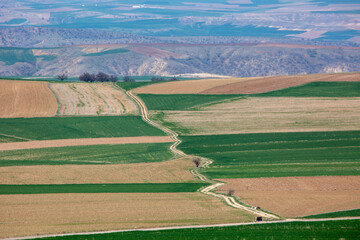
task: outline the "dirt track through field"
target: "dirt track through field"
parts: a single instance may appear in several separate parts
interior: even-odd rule
[[[55,233],[86,232],[90,231],[137,228],[172,226],[194,224],[213,224],[217,223],[246,222],[252,221],[253,217],[245,212],[241,212],[225,205],[217,199],[208,197],[196,192],[194,193],[114,193],[92,194],[41,194],[19,195],[0,195],[0,218],[2,223],[0,227],[0,238]]]
[[[0,80],[0,118],[34,117],[50,117],[55,116],[58,106],[57,101],[55,96],[48,87],[47,82],[27,81],[5,80]]]
[[[279,219],[279,217],[273,214],[258,210],[251,206],[246,206],[238,202],[234,197],[216,193],[214,192],[216,189],[224,184],[208,179],[205,175],[201,174],[199,170],[202,168],[208,168],[212,161],[205,158],[201,158],[201,163],[199,167],[192,170],[191,173],[202,181],[207,182],[213,185],[200,189],[201,193],[224,200],[226,204],[234,208],[243,210],[256,215],[261,216],[268,219]],[[149,114],[145,104],[142,100],[130,91],[126,91],[127,95],[134,99],[134,100],[139,106],[141,111],[141,115],[144,121],[160,129],[165,132],[174,140],[174,144],[170,145],[170,149],[174,154],[175,156],[182,157],[188,156],[183,152],[176,148],[181,142],[177,133],[149,119]]]
[[[360,208],[360,176],[318,176],[314,177],[291,177],[269,178],[252,178],[230,179],[218,179],[228,184],[220,187],[219,191],[225,193],[230,189],[235,190],[235,195],[238,195],[242,201],[248,204],[259,206],[276,213],[284,217],[298,217],[305,216],[327,212],[333,212]]]
[[[126,94],[119,89],[116,88],[114,84],[104,83],[50,83],[50,87],[57,97],[59,104],[58,115],[111,115],[134,114],[138,114],[137,108],[134,102],[128,98]]]
[[[171,138],[167,136],[143,136],[139,137],[129,137],[107,138],[93,138],[71,139],[47,140],[38,140],[32,141],[20,142],[0,143],[0,151],[16,150],[27,149],[44,148],[61,147],[76,146],[99,145],[122,144],[126,144],[149,143],[157,143],[172,142]]]

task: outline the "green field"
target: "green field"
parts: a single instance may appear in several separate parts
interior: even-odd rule
[[[278,97],[360,97],[360,82],[313,82],[301,86],[293,87],[285,89],[274,91],[261,94],[255,94],[250,96],[255,96]]]
[[[118,82],[117,85],[127,91],[130,90],[140,87],[156,83],[158,83],[160,82],[145,81],[141,82]]]
[[[152,126],[145,123],[140,116],[99,116],[97,117],[62,117],[40,118],[14,118],[0,119],[0,134],[11,135],[24,138],[36,140],[66,139],[81,138],[121,137],[140,136],[162,136],[167,134]]]
[[[188,110],[208,106],[213,104],[222,102],[226,100],[235,99],[239,99],[239,95],[211,95],[189,94],[174,94],[168,95],[158,94],[160,95],[154,94],[139,94],[139,96],[144,102],[149,110]]]
[[[173,156],[169,149],[169,148],[172,143],[143,143],[141,144],[131,144],[109,145],[78,146],[34,149],[21,150],[5,151],[0,151],[0,166],[40,165],[45,165],[84,164],[122,164],[129,163],[152,162],[156,162],[169,160]]]
[[[304,217],[305,218],[329,218],[346,217],[356,217],[360,216],[360,209],[354,209],[352,210],[342,211],[334,212],[324,213],[322,214],[312,215]]]
[[[85,54],[82,56],[101,56],[111,54],[116,54],[130,52],[129,50],[121,48],[117,48],[119,49],[114,49],[100,52],[94,53]]]
[[[23,141],[23,140],[16,138],[8,136],[5,136],[0,134],[0,143],[15,142]]]
[[[214,160],[214,162],[209,169],[205,169],[204,173],[211,178],[230,178],[263,177],[306,176],[339,175],[360,175],[360,131],[339,131],[337,132],[316,132],[282,133],[242,134],[214,135],[182,136],[179,148],[188,154],[202,156]]]
[[[142,239],[151,240],[180,239],[191,240],[195,239],[200,240],[219,239],[224,240],[228,239],[230,240],[237,239],[241,240],[246,239],[327,239],[358,239],[360,236],[360,220],[346,220],[342,221],[331,221],[309,222],[272,223],[225,227],[194,228],[173,230],[151,231],[137,231],[113,233],[80,235],[42,238],[40,239],[66,239],[83,240],[88,239],[96,240],[131,239],[138,240]]]
[[[40,194],[63,193],[143,193],[178,192],[196,192],[200,188],[209,184],[205,183],[121,183],[117,184],[52,184],[30,185],[8,185],[0,184],[0,194]]]
[[[35,62],[36,60],[31,49],[23,48],[16,48],[4,47],[0,47],[0,61],[4,62],[6,65],[10,65],[14,64],[18,62]]]

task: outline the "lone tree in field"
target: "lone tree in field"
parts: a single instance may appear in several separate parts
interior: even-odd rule
[[[228,190],[227,196],[228,195],[229,196],[233,196],[235,192],[233,189],[232,189]]]
[[[194,157],[193,162],[196,166],[197,167],[199,167],[201,162],[200,158],[195,158]]]
[[[68,80],[68,76],[64,73],[59,75],[58,74],[57,78],[62,81],[66,80],[67,78]]]

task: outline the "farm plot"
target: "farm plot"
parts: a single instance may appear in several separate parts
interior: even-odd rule
[[[360,73],[344,73],[340,74],[321,74],[305,75],[283,76],[265,77],[243,78],[213,79],[208,79],[184,81],[170,82],[154,85],[150,85],[138,88],[133,92],[140,94],[254,94],[267,92],[301,85],[312,82],[338,82],[347,81],[345,82],[353,81],[357,82],[360,81]]]
[[[324,131],[345,130],[355,130],[360,129],[360,123],[358,120],[360,117],[360,98],[310,98],[270,97],[268,98],[250,98],[237,100],[218,104],[203,108],[199,111],[167,111],[163,117],[165,122],[169,122],[181,129],[186,129],[180,133],[187,134],[218,134],[276,132]]]
[[[311,218],[309,219],[318,218],[329,218],[346,217],[353,217],[360,216],[360,209],[354,209],[352,210],[340,211],[325,213],[313,215],[307,216],[303,218]]]
[[[30,149],[24,150],[2,151],[0,153],[0,166],[48,165],[56,165],[73,164],[80,165],[93,164],[97,165],[106,164],[114,164],[135,163],[144,162],[165,161],[170,159],[173,155],[169,149],[171,143],[144,143],[142,144],[132,144],[110,145],[82,146],[48,148]]]
[[[111,85],[107,83],[51,83],[49,86],[55,94],[59,102],[59,106],[58,115],[111,115],[134,114],[138,114],[138,110],[135,103],[123,92],[115,88]]]
[[[71,139],[78,138],[132,137],[139,136],[165,136],[165,133],[158,129],[143,122],[140,116],[100,116],[98,117],[64,117],[42,118],[32,118],[24,119],[20,118],[12,119],[0,119],[0,133],[33,140]]]
[[[137,88],[133,91],[138,94],[197,94],[209,89],[219,86],[245,81],[257,79],[258,78],[227,78],[223,79],[205,79],[197,80],[177,81],[167,82],[154,85],[149,85]]]
[[[186,153],[205,157],[215,160],[209,169],[204,170],[204,173],[211,178],[247,178],[270,177],[303,176],[315,176],[360,175],[360,131],[340,131],[338,132],[315,132],[281,133],[245,134],[185,136],[180,138],[184,142],[178,147]]]
[[[113,233],[101,234],[89,234],[65,236],[52,238],[41,238],[46,240],[53,239],[66,239],[82,240],[91,239],[96,240],[105,239],[109,240],[122,239],[155,239],[160,240],[175,239],[195,239],[199,240],[220,239],[228,240],[237,239],[289,239],[289,235],[293,239],[355,239],[359,236],[360,220],[344,220],[342,221],[330,221],[308,222],[297,222],[257,224],[238,226],[199,228],[169,230],[147,231],[137,231]]]
[[[4,80],[0,80],[0,118],[37,117],[49,117],[55,115],[58,107],[57,101],[55,96],[48,87],[46,82]]]
[[[174,142],[171,138],[167,136],[143,136],[141,137],[133,137],[111,138],[94,138],[72,139],[48,140],[33,141],[19,142],[14,142],[0,143],[0,151],[17,150],[29,149],[42,148],[61,147],[74,146],[79,146],[102,145],[109,145],[139,143],[155,143],[170,142]]]
[[[100,184],[44,184],[36,185],[32,184],[22,185],[14,185],[4,184],[0,185],[0,195],[19,194],[37,194],[80,193],[146,193],[179,192],[196,192],[200,188],[209,185],[205,183],[120,183],[116,183],[108,184],[102,183]]]
[[[139,94],[139,96],[144,102],[149,110],[180,110],[195,109],[206,106],[223,102],[227,100],[233,100],[241,98],[241,96],[233,95],[209,95],[187,94],[173,94],[169,95],[161,94]]]
[[[260,94],[255,95],[257,96],[268,97],[360,97],[360,82],[313,82],[303,85],[279,90]]]
[[[249,221],[253,220],[253,216],[225,205],[218,199],[205,196],[200,193],[105,193],[101,194],[42,194],[26,195],[26,199],[23,195],[0,195],[0,216],[2,220],[0,238],[20,236],[26,236],[38,234],[76,232],[84,232],[100,230],[127,229],[132,228],[203,224]]]
[[[202,91],[201,94],[255,94],[268,92],[282,89],[301,85],[312,82],[353,82],[351,81],[360,82],[360,73],[342,73],[340,74],[322,74],[304,75],[282,76],[267,77],[255,79],[248,81],[237,82],[230,84],[225,85],[221,85]]]
[[[0,184],[72,184],[95,183],[163,183],[188,182],[198,182],[199,180],[192,175],[189,170],[194,167],[192,159],[184,158],[179,159],[175,159],[159,162],[133,163],[126,164],[106,165],[76,165],[72,164],[60,165],[13,166],[0,168]]]
[[[227,184],[218,190],[225,193],[230,189],[233,189],[242,202],[255,206],[259,206],[267,210],[278,214],[283,217],[297,217],[334,211],[339,211],[357,208],[360,208],[360,203],[359,199],[360,193],[360,176],[323,176],[319,177],[292,177],[270,178],[251,178],[229,179],[218,179],[227,183]]]

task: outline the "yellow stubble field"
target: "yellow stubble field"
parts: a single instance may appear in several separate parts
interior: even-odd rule
[[[55,116],[58,108],[58,105],[56,97],[48,87],[48,83],[45,82],[29,81],[1,80],[0,81],[0,118],[34,117],[50,117]]]

